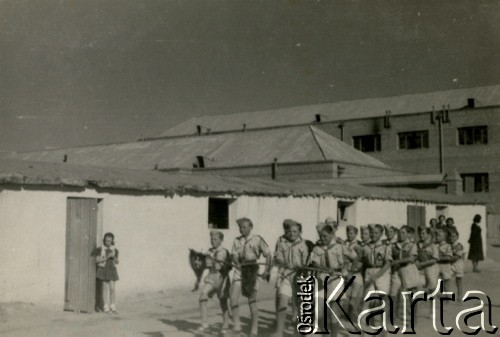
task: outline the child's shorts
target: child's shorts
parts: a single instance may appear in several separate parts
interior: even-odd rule
[[[451,265],[450,263],[445,263],[441,264],[437,264],[439,265],[440,275],[443,280],[450,280],[453,274],[452,270]]]
[[[320,303],[320,307],[324,301],[329,299],[332,294],[333,294],[335,290],[339,285],[341,281],[340,277],[336,278],[329,278],[327,285],[326,294],[325,293],[325,289],[324,287],[320,287],[317,292],[318,296],[318,302]],[[340,290],[336,292],[336,296],[331,300],[334,300],[339,297],[342,292],[342,289],[338,289]],[[341,313],[340,312],[336,313],[336,314],[340,315]],[[336,310],[336,306],[334,306],[333,309]],[[328,311],[330,311],[329,308]],[[345,287],[345,282],[344,285]]]
[[[385,292],[387,295],[390,291],[391,285],[391,272],[389,268],[388,270],[383,273],[375,282],[368,285],[365,281],[365,294],[372,290],[377,290]],[[365,272],[365,280],[370,276],[371,276],[378,273],[379,272],[381,268],[367,268]]]
[[[349,281],[351,277],[354,277],[353,283],[351,285],[348,289],[344,297],[348,299],[355,298],[359,298],[359,296],[362,296],[363,288],[364,286],[363,277],[361,273],[356,273],[353,275],[348,276],[345,280],[345,283]]]
[[[459,259],[452,264],[452,271],[455,276],[455,277],[462,278],[464,275],[464,263],[463,259]]]
[[[397,270],[391,273],[391,275],[390,284],[391,282],[390,291],[390,295],[393,297],[397,296],[400,294],[402,283],[402,281],[398,271]]]
[[[210,273],[205,277],[204,282],[205,283],[202,289],[200,296],[200,301],[205,300],[211,299],[215,293],[219,299],[224,298],[228,298],[229,296],[230,284],[228,276],[224,277],[220,273]]]
[[[237,283],[238,281],[241,285],[242,278],[241,277],[241,271],[237,269],[234,269],[233,279],[232,283]],[[254,290],[257,291],[258,289],[259,281],[259,277],[257,277],[257,281],[255,283]]]
[[[278,281],[276,286],[277,288],[278,295],[283,295],[292,298],[293,294],[293,289],[290,279],[290,277],[284,277],[281,275],[279,276],[278,277]]]
[[[436,288],[440,274],[440,269],[438,264],[434,264],[425,268],[423,272],[425,282],[423,282],[425,289],[429,290],[433,290]]]

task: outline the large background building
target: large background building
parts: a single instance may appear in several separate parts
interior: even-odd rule
[[[490,213],[500,213],[500,146],[500,85],[409,95],[332,103],[264,111],[212,116],[203,116],[189,120],[161,134],[160,137],[175,137],[203,132],[218,133],[243,129],[252,129],[286,127],[292,125],[312,125],[381,161],[394,169],[409,172],[427,174],[446,174],[452,178],[458,176],[463,180],[463,191],[489,203],[488,209]]]

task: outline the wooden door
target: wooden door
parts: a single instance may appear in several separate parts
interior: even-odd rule
[[[409,205],[408,207],[407,205],[407,225],[414,228],[415,230],[415,238],[418,239],[418,228],[421,227],[425,227],[426,225],[426,215],[425,208],[426,207],[422,206]]]
[[[64,310],[93,313],[95,305],[95,284],[96,286],[95,273],[96,269],[95,260],[92,253],[96,247],[97,223],[98,200],[89,198],[67,198],[67,205],[66,251],[66,270],[65,293],[65,299]]]

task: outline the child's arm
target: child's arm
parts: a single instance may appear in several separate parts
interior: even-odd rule
[[[97,248],[94,253],[93,255],[95,255],[96,259],[96,264],[101,263],[106,261],[107,259],[106,257],[102,257],[101,254],[101,252],[102,248]]]
[[[119,263],[118,254],[119,256],[119,252],[116,248],[115,250],[115,254],[113,259],[115,264],[118,264]]]
[[[406,264],[413,263],[416,261],[418,253],[417,252],[416,245],[413,245],[410,250],[409,252],[409,256],[406,258],[402,258],[395,261],[393,261],[393,264],[399,265],[402,264]]]
[[[272,255],[267,244],[266,243],[261,237],[260,240],[260,250],[263,256],[266,257],[266,265],[263,275],[262,273],[262,278],[268,281],[269,281],[270,277],[270,273],[272,266]]]
[[[231,252],[231,258],[234,265],[235,269],[241,270],[241,265],[239,259],[237,247],[236,241],[235,239]]]
[[[447,263],[453,262],[453,252],[451,246],[448,246],[444,252],[441,252],[439,259],[439,262],[443,263]]]
[[[276,248],[274,256],[274,261],[278,264],[279,264],[283,265],[285,262],[279,238],[278,241],[276,245]]]

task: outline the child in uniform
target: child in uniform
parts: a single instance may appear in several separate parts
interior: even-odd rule
[[[432,234],[433,231],[431,227],[419,227],[419,233],[421,240],[417,245],[418,253],[417,266],[423,274],[423,279],[425,280],[423,283],[424,290],[431,293],[436,287],[439,277],[440,271],[437,262],[439,259],[439,252],[437,246],[434,242]]]
[[[297,299],[296,295],[297,291],[296,280],[297,273],[296,268],[304,267],[306,265],[309,253],[308,248],[305,242],[301,237],[302,229],[302,225],[295,221],[287,219],[283,224],[285,229],[285,233],[284,237],[280,237],[277,242],[274,260],[279,266],[279,273],[277,281],[277,296],[279,299],[279,307],[277,313],[277,328],[274,336],[283,336],[283,332],[285,328],[286,315],[289,302],[292,300],[293,313],[293,317],[297,317]]]
[[[386,244],[390,244],[397,243],[398,241],[398,230],[395,226],[387,225],[385,227],[385,234],[386,238],[383,242]]]
[[[118,258],[119,252],[115,247],[114,234],[109,232],[104,235],[103,242],[103,247],[98,247],[95,253],[97,267],[96,278],[103,282],[102,284],[104,307],[103,309],[105,313],[117,313],[115,301],[116,297],[115,286],[115,282],[119,279],[116,266],[119,262]]]
[[[317,273],[317,277],[319,289],[318,294],[318,300],[322,303],[326,297],[328,299],[331,293],[324,295],[324,283],[327,276],[329,276],[327,284],[328,290],[332,292],[339,283],[342,276],[346,276],[347,272],[345,268],[345,263],[344,256],[348,256],[352,261],[356,262],[357,258],[354,252],[345,251],[342,243],[338,242],[334,235],[335,229],[331,225],[321,224],[317,227],[320,237],[320,245],[316,245],[310,255],[309,264],[314,267],[328,270],[331,272],[321,272]],[[327,320],[331,325],[332,336],[335,336],[338,331],[338,322],[334,319]],[[319,310],[319,322],[323,322],[323,310]],[[337,317],[341,317],[341,313],[337,313]]]
[[[371,242],[370,230],[368,226],[361,226],[360,229],[360,236],[361,240],[360,245],[363,247],[367,245]]]
[[[204,333],[208,327],[207,320],[207,302],[215,293],[218,297],[223,316],[223,322],[221,334],[224,335],[228,332],[229,316],[229,312],[228,307],[230,282],[228,273],[230,269],[229,259],[230,255],[228,250],[222,247],[222,244],[224,236],[222,232],[213,230],[210,233],[210,238],[211,246],[205,258],[208,273],[204,279],[204,284],[202,288],[199,300],[202,324],[196,333]]]
[[[463,245],[458,241],[459,235],[458,231],[455,229],[451,231],[450,239],[452,246],[453,256],[452,271],[455,276],[456,281],[457,293],[458,298],[461,299],[463,292],[463,287],[464,265],[464,254],[465,254]]]
[[[353,317],[357,317],[362,298],[364,286],[363,283],[363,267],[358,258],[357,257],[362,256],[362,249],[360,241],[356,240],[356,237],[358,233],[358,229],[352,225],[346,225],[346,235],[347,239],[344,243],[344,248],[352,257],[352,252],[356,253],[356,260],[355,261],[346,256],[348,263],[346,267],[349,273],[347,280],[355,276],[353,283],[346,294],[346,297],[349,301],[349,312]]]
[[[365,266],[364,284],[365,288],[364,290],[365,294],[372,290],[377,290],[382,291],[388,294],[390,290],[390,284],[391,274],[390,270],[392,259],[392,250],[390,245],[384,244],[381,238],[384,232],[383,225],[377,224],[371,227],[370,235],[373,241],[363,247],[363,262]],[[372,305],[375,301],[371,301]]]
[[[401,296],[400,298],[401,291],[406,291],[416,289],[415,279],[419,279],[418,270],[414,264],[417,258],[417,248],[416,244],[410,241],[410,234],[409,234],[411,227],[404,225],[399,229],[398,241],[393,248],[393,257],[392,266],[398,276],[398,284],[391,284],[391,295],[396,301],[395,309],[397,314],[401,313],[402,309],[401,304]],[[414,273],[410,273],[408,272],[414,269]]]
[[[441,279],[443,279],[444,283],[445,290],[449,291],[450,281],[452,276],[451,263],[453,259],[453,251],[451,246],[448,242],[448,230],[445,228],[441,228],[437,230],[437,239],[438,243],[437,245],[439,253],[439,257],[438,261],[440,272]]]
[[[253,228],[253,224],[251,220],[247,218],[241,218],[236,221],[238,225],[241,236],[237,237],[234,241],[231,253],[232,258],[235,268],[231,291],[231,306],[234,324],[233,328],[234,336],[237,337],[241,332],[241,326],[239,312],[239,298],[241,294],[248,298],[251,315],[251,332],[250,336],[254,337],[258,336],[258,309],[256,300],[257,296],[257,284],[258,268],[257,261],[262,254],[266,259],[266,267],[264,272],[261,277],[269,282],[271,263],[271,254],[267,244],[262,237],[250,234]]]

